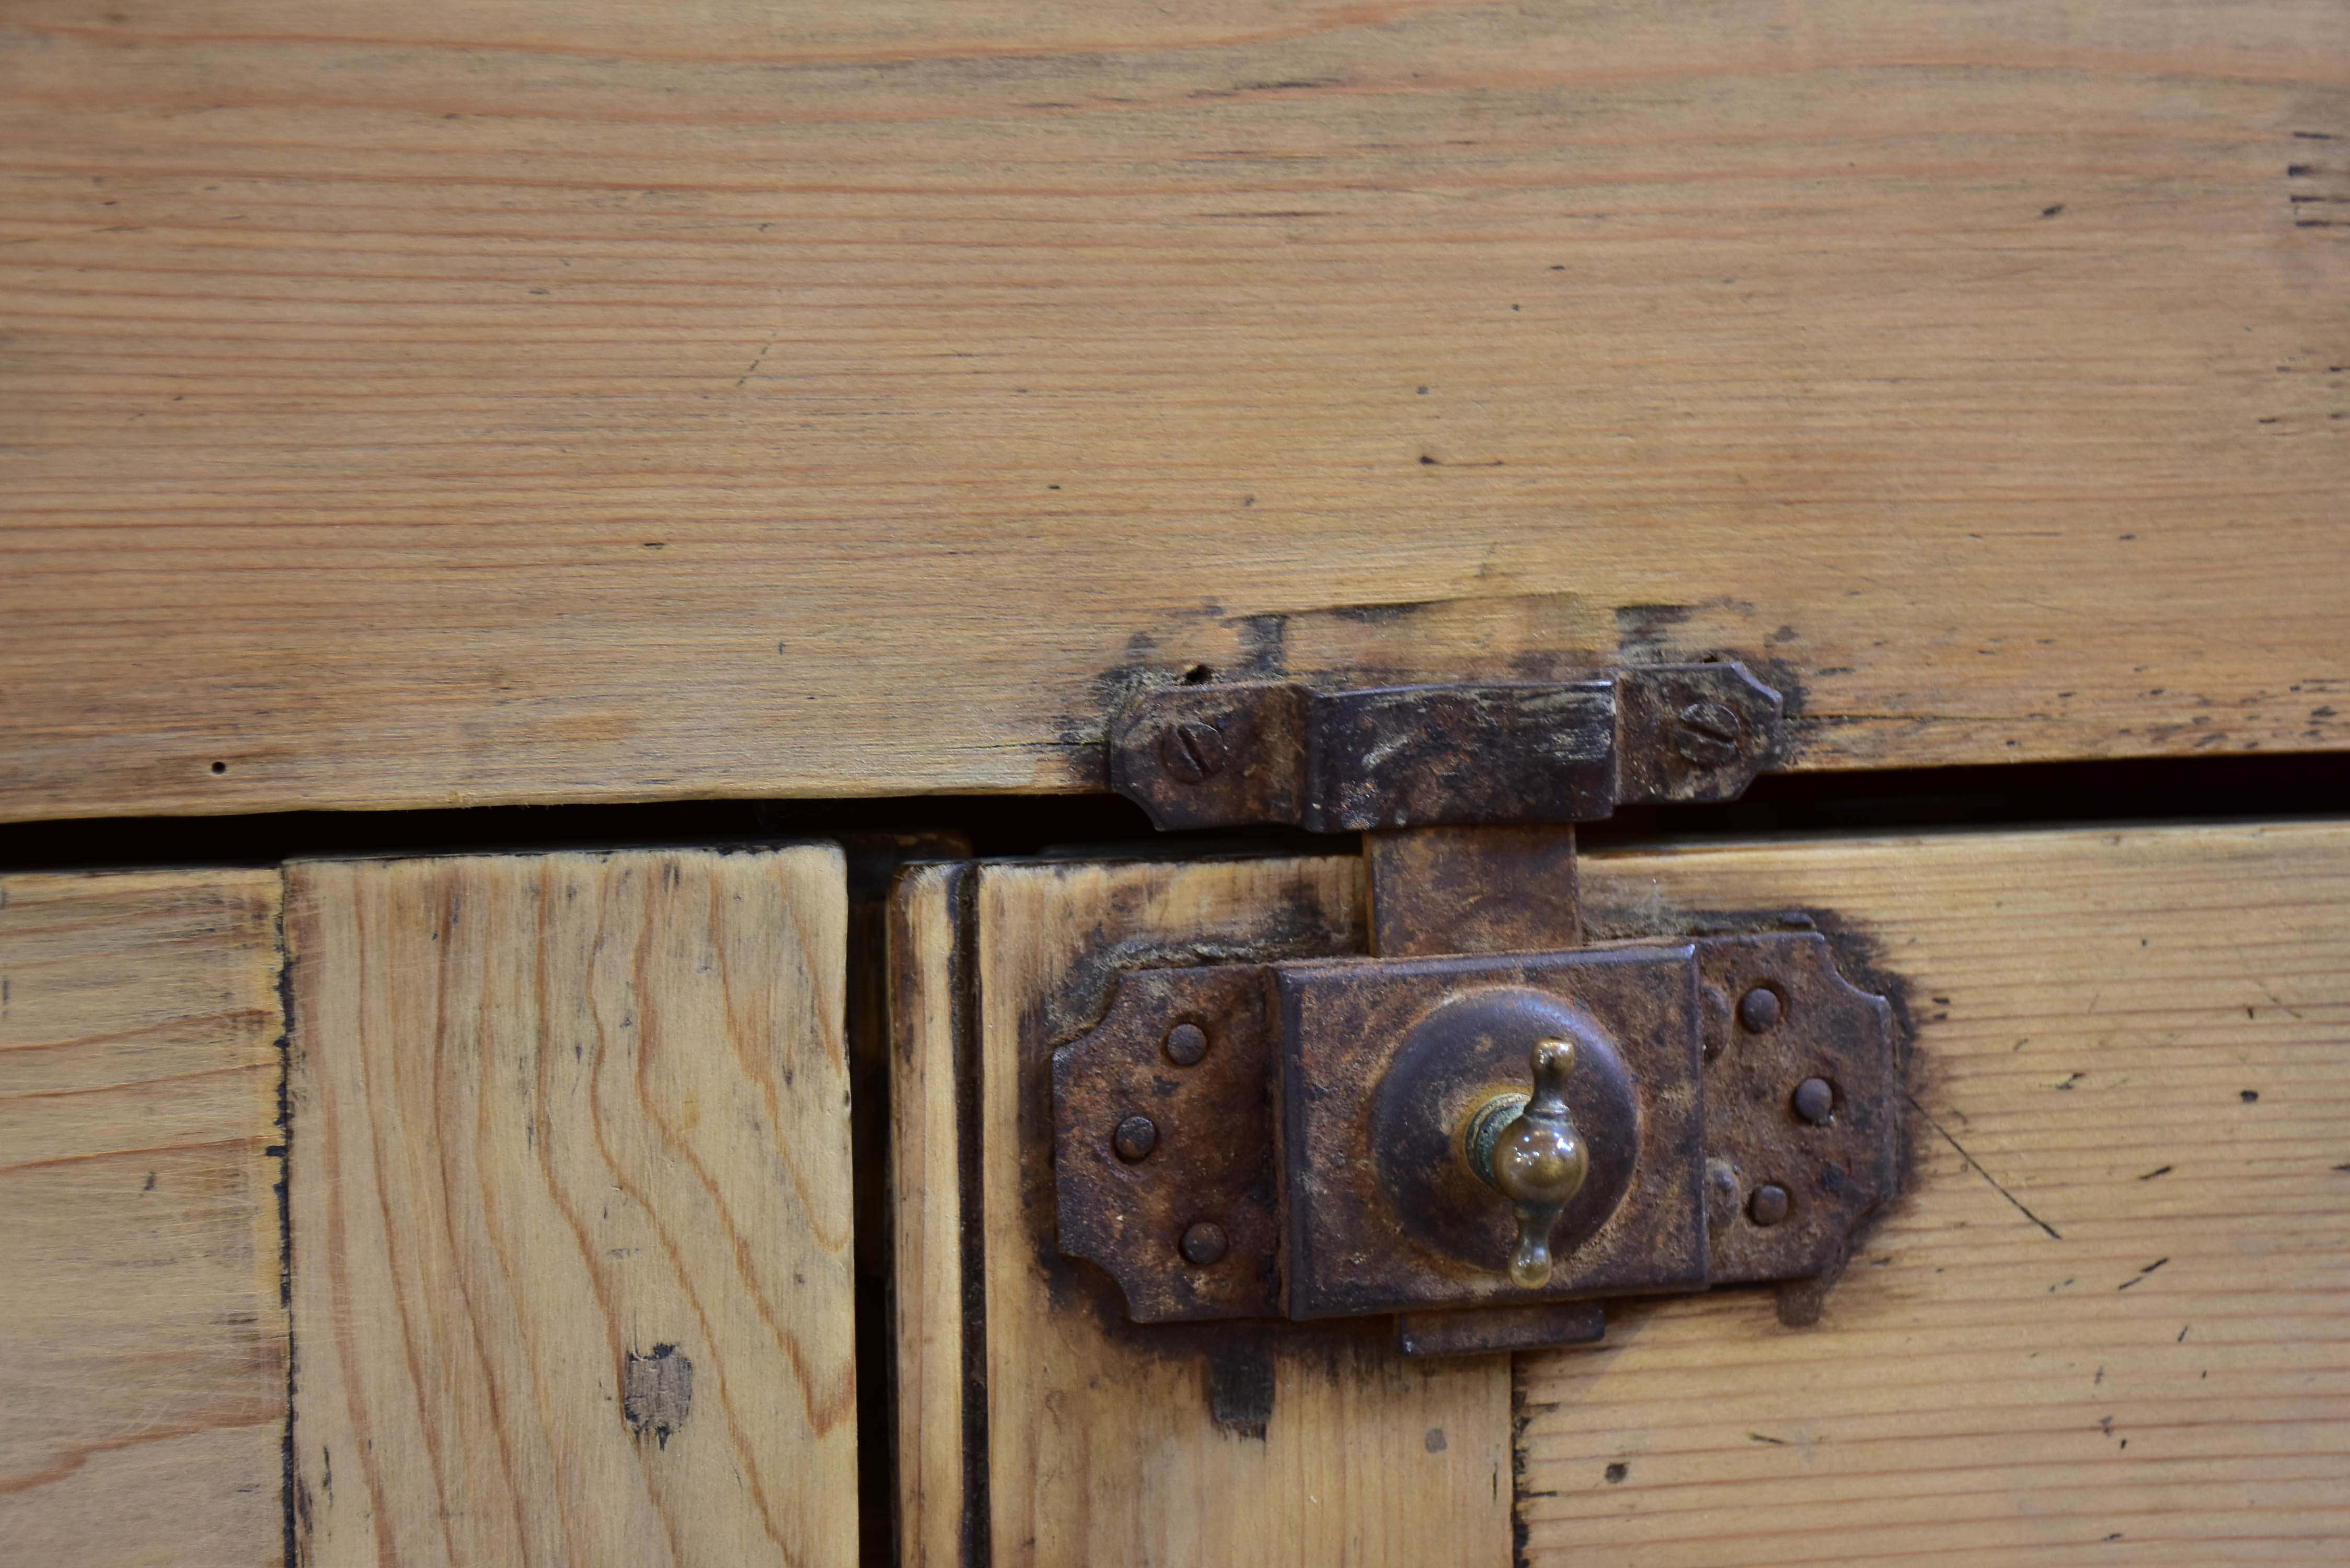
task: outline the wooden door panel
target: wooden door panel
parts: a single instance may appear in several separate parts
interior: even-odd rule
[[[278,1184],[283,1175],[277,873],[234,871],[0,877],[0,1556],[48,1568],[257,1568],[283,1561],[282,1448],[286,1415],[287,1314],[282,1301]]]
[[[1616,1314],[1606,1348],[1520,1358],[1519,1508],[1532,1562],[1638,1567],[1892,1561],[1958,1564],[2337,1563],[2350,1533],[2350,826],[1937,835],[1899,840],[1760,844],[1588,857],[1582,870],[1586,919],[1597,935],[1705,922],[1711,910],[1832,909],[1859,951],[1905,982],[1916,1050],[1910,1191],[1861,1248],[1814,1329],[1781,1327],[1767,1293],[1725,1293]]]
[[[956,864],[913,867],[901,875],[891,890],[887,918],[890,1051],[889,1217],[892,1227],[892,1355],[895,1386],[896,1539],[899,1562],[910,1568],[956,1568],[986,1559],[987,1542],[984,1303],[984,1250],[965,1203],[965,1182],[977,1189],[979,1134],[969,930],[973,867]]]
[[[0,388],[10,566],[0,582],[0,816],[1099,787],[1104,715],[1126,690],[1190,670],[1465,677],[1730,652],[1777,669],[1798,699],[1799,765],[1823,768],[2344,745],[2340,497],[2350,465],[2350,12],[2334,0],[1542,0],[1531,5],[897,5],[443,3],[16,0],[0,26]]]
[[[1359,865],[1349,858],[1199,863],[985,865],[971,872],[927,869],[900,883],[899,1142],[900,1279],[924,1280],[920,1334],[899,1329],[900,1377],[922,1380],[921,1427],[900,1438],[901,1463],[922,1480],[907,1514],[903,1562],[954,1563],[956,1527],[976,1528],[997,1565],[1131,1563],[1417,1564],[1507,1558],[1509,1541],[1509,1374],[1503,1361],[1404,1362],[1393,1355],[1391,1332],[1342,1325],[1311,1336],[1265,1337],[1253,1329],[1182,1333],[1175,1348],[1128,1329],[1115,1287],[1054,1252],[1049,1126],[1037,1127],[1052,1044],[1086,1026],[1106,1003],[1117,962],[1355,950],[1365,939]],[[941,1127],[959,1053],[976,1054],[975,1109],[962,1127],[978,1145],[962,1168],[976,1176],[978,1250],[949,1259],[933,1208],[952,1133]],[[958,1262],[982,1276],[962,1324],[964,1381],[951,1386],[932,1337]],[[951,966],[955,876],[972,877],[973,955],[959,1033]],[[984,1495],[958,1490],[964,1472],[940,1452],[944,1435],[983,1445]],[[945,1415],[950,1388],[984,1402],[983,1421]]]
[[[1918,836],[1603,851],[1582,861],[1584,916],[1592,940],[1740,927],[1803,909],[1829,929],[1848,970],[1896,994],[1914,1032],[1908,1185],[1806,1327],[1763,1289],[1615,1305],[1601,1348],[1410,1363],[1369,1334],[1339,1354],[1302,1329],[1275,1331],[1270,1414],[1259,1437],[1214,1420],[1215,1349],[1202,1334],[1128,1326],[1114,1286],[1055,1255],[1042,1064],[1047,1046],[1091,1023],[1117,963],[1214,961],[1278,946],[1351,951],[1363,943],[1356,860],[931,867],[899,888],[899,1279],[924,1282],[920,1312],[901,1318],[900,1374],[924,1391],[901,1407],[907,1563],[951,1563],[973,1522],[1003,1562],[1317,1560],[1479,1563],[1534,1562],[1651,1565],[1903,1561],[1968,1563],[2332,1562],[2350,1528],[2350,1341],[2334,1304],[2350,1285],[2350,1228],[2340,1197],[2350,1158],[2350,826],[2314,825]],[[956,1164],[981,1192],[977,1251],[941,1219]],[[1508,1518],[1494,1510],[1471,1458],[1506,1444]]]
[[[292,1063],[296,1521],[303,1560],[323,1563],[851,1563],[858,1554],[847,1073],[843,1034],[847,907],[842,856],[829,846],[754,854],[657,852],[296,864],[287,874],[296,1023]]]

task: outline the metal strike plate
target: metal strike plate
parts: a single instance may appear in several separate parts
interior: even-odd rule
[[[1111,787],[1142,805],[1160,829],[1282,823],[1321,833],[1469,824],[1569,823],[1607,818],[1620,804],[1731,800],[1782,755],[1784,701],[1737,662],[1617,669],[1568,683],[1466,682],[1326,691],[1280,681],[1155,688],[1133,699],[1113,718],[1108,737]]]
[[[1798,930],[1479,958],[1314,961],[1127,972],[1101,1024],[1055,1053],[1053,1106],[1059,1250],[1098,1264],[1118,1282],[1134,1322],[1401,1314],[1404,1346],[1430,1354],[1596,1340],[1593,1298],[1814,1277],[1839,1267],[1854,1229],[1897,1190],[1898,1085],[1890,1006],[1844,981],[1821,934]],[[1546,1285],[1522,1290],[1505,1274],[1511,1210],[1462,1167],[1457,1132],[1474,1102],[1522,1079],[1528,1041],[1573,1037],[1579,1063],[1568,1098],[1592,1147],[1592,1172],[1552,1235],[1557,1262]]]

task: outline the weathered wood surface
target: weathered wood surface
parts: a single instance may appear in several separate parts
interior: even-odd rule
[[[816,846],[741,856],[676,852],[297,864],[287,874],[295,1004],[292,1173],[297,1545],[305,1562],[422,1564],[852,1563],[858,1553],[847,1071],[842,1035],[847,889],[839,851]]]
[[[1918,1054],[1916,1168],[1909,1197],[1867,1242],[1810,1331],[1781,1328],[1767,1293],[1740,1292],[1617,1314],[1606,1349],[1521,1358],[1518,1488],[1532,1562],[1636,1567],[1851,1562],[1958,1564],[2341,1563],[2350,1542],[2350,826],[1960,835],[1591,856],[1583,866],[1586,914],[1596,935],[1677,923],[1686,911],[1832,909],[1887,968],[1907,978]]]
[[[287,1318],[281,1296],[278,1098],[282,1073],[276,871],[234,871],[0,877],[0,1559],[47,1568],[256,1568],[283,1562],[282,1445],[286,1412]]]
[[[1358,861],[1322,858],[1131,865],[983,865],[977,890],[981,1153],[989,1518],[995,1566],[1119,1563],[1404,1565],[1504,1559],[1509,1549],[1509,1372],[1503,1358],[1408,1363],[1395,1354],[1391,1324],[1264,1338],[1257,1328],[1163,1331],[1155,1340],[1123,1331],[1123,1304],[1107,1277],[1054,1256],[1048,1073],[1052,1040],[1087,1025],[1106,1002],[1117,961],[1358,951],[1367,937]]]
[[[970,955],[962,940],[964,888],[973,873],[969,866],[931,866],[909,871],[896,884],[889,908],[887,950],[891,1003],[892,1360],[896,1386],[897,1547],[904,1568],[960,1568],[984,1550],[983,1515],[972,1510],[967,1466],[967,1343],[976,1347],[981,1334],[965,1332],[964,1134],[977,1132],[962,1092],[977,1084],[967,1053]]]
[[[245,0],[16,0],[0,19],[1,815],[1091,786],[1117,693],[1184,670],[1530,674],[1609,659],[1736,652],[1799,688],[1804,766],[1942,763],[2345,744],[2341,500],[2350,457],[2350,10],[2334,0],[1668,0],[1341,5],[1266,0],[835,6]]]

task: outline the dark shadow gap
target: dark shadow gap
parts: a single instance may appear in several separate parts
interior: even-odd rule
[[[442,809],[399,812],[293,812],[239,816],[109,818],[0,825],[0,871],[98,869],[141,867],[266,866],[299,857],[438,854],[753,843],[879,833],[960,834],[980,858],[1031,856],[1087,846],[1152,845],[1159,853],[1199,853],[1203,846],[1352,853],[1352,836],[1314,836],[1275,827],[1159,835],[1139,808],[1116,795],[921,795],[855,800],[734,801]],[[2262,819],[2350,813],[2350,753],[2153,759],[1764,776],[1738,802],[1687,806],[1633,806],[1581,831],[1586,844],[1829,831],[1858,832],[2196,819]]]

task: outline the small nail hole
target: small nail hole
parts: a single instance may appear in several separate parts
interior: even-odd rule
[[[1181,683],[1187,685],[1198,685],[1206,683],[1212,680],[1215,671],[1206,664],[1196,664],[1185,670],[1181,677]]]
[[[227,770],[227,764],[223,761],[215,760],[210,765],[210,772],[215,775],[224,774]]]

